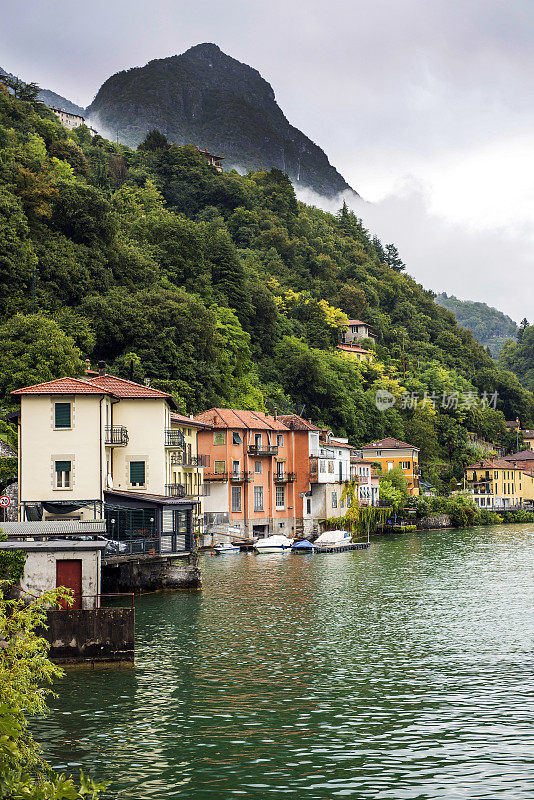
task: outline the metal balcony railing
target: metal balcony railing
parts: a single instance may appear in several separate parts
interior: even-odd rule
[[[284,473],[275,473],[274,478],[274,482],[280,484],[284,484],[290,482],[294,482],[296,478],[296,474],[293,472],[286,472]]]
[[[230,481],[236,483],[250,482],[252,479],[253,473],[249,471],[244,471],[238,470],[240,471],[233,471],[229,473]]]
[[[192,455],[184,451],[172,454],[171,459],[171,465],[189,467],[209,467],[210,459],[209,455]]]
[[[105,426],[105,444],[112,446],[123,446],[127,445],[129,440],[127,428],[123,426]]]
[[[181,484],[166,484],[165,489],[165,495],[172,497],[182,498],[186,497],[186,487]]]
[[[165,432],[165,446],[168,447],[179,448],[183,448],[185,443],[184,436],[182,432],[178,430],[166,429]]]
[[[204,482],[213,482],[217,481],[226,482],[228,481],[228,472],[205,472],[203,475]]]
[[[274,456],[278,454],[278,448],[276,445],[258,446],[254,444],[248,444],[248,452],[250,455],[263,456]]]

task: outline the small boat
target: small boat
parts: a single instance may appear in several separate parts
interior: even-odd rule
[[[259,553],[276,553],[290,550],[293,542],[294,541],[283,535],[274,535],[258,540],[254,545],[255,550]]]
[[[291,549],[295,552],[302,553],[311,553],[315,552],[315,547],[313,543],[306,539],[305,539],[294,542]]]
[[[231,553],[240,553],[240,547],[236,545],[229,543],[218,543],[213,549],[216,554],[221,555]]]
[[[351,534],[343,530],[330,530],[322,533],[313,543],[315,548],[328,547],[337,547],[343,545],[347,545],[352,543],[352,538]]]

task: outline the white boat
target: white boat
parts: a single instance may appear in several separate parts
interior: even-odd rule
[[[290,550],[294,539],[290,539],[283,535],[274,535],[258,540],[253,546],[258,553],[275,553]]]
[[[351,534],[343,530],[330,530],[324,532],[313,542],[313,546],[318,548],[323,547],[336,547],[341,545],[350,544],[352,540]]]
[[[240,547],[231,543],[219,543],[213,548],[215,553],[219,555],[223,554],[234,553],[240,553]]]

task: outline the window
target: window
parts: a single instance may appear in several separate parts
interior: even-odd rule
[[[234,476],[238,476],[240,472],[240,461],[236,460],[235,459],[232,463],[232,472]]]
[[[400,467],[407,470],[410,469],[410,462],[408,461],[403,461],[401,462],[400,463]]]
[[[145,461],[130,461],[130,484],[133,486],[143,486],[145,483]]]
[[[334,463],[333,461],[329,461],[328,464],[328,471],[329,473],[333,473],[334,471]]]
[[[283,447],[284,445],[284,439],[283,434],[277,434],[277,447]]]
[[[55,410],[55,428],[71,428],[71,404],[64,402],[57,402],[54,404]]]
[[[241,486],[233,486],[231,490],[232,508],[232,512],[241,512]]]
[[[348,494],[346,500],[346,504],[347,508],[349,508],[351,507],[352,499],[350,494]]]
[[[277,486],[276,489],[275,495],[276,509],[280,509],[285,507],[285,486]]]
[[[260,461],[255,461],[255,473],[257,474],[261,474],[262,472],[262,462]]]
[[[223,474],[226,470],[226,462],[224,461],[214,461],[214,473],[217,474]]]
[[[376,452],[376,456],[379,457],[381,457],[382,453],[381,454],[381,450],[377,450]]]
[[[254,511],[263,511],[263,487],[257,485],[254,489]]]
[[[224,445],[226,442],[226,434],[224,430],[221,431],[214,431],[213,438],[214,436],[213,441],[214,445]]]
[[[278,461],[276,465],[276,474],[278,478],[283,478],[284,476],[284,462],[282,461]]]
[[[323,460],[322,460],[318,463],[320,463],[320,472],[323,473],[326,471],[326,462]]]
[[[312,511],[311,504],[311,498],[307,498],[306,503],[306,513],[309,515],[311,515],[311,509]]]
[[[239,433],[237,432],[233,432],[232,435],[232,441],[234,445],[237,445],[242,444],[242,439]]]
[[[55,464],[56,484],[56,488],[70,488],[71,484],[70,478],[71,468],[71,461],[56,461]]]
[[[254,440],[254,444],[257,449],[260,449],[262,446],[262,435],[260,434],[255,434]]]
[[[331,499],[332,508],[337,508],[337,492],[332,492]]]

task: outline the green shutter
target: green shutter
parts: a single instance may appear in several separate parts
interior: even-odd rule
[[[56,461],[55,464],[55,471],[58,472],[70,472],[71,470],[71,461]]]
[[[57,402],[55,404],[55,428],[71,428],[71,403]]]
[[[145,483],[145,461],[131,461],[130,464],[130,483],[143,484]]]

